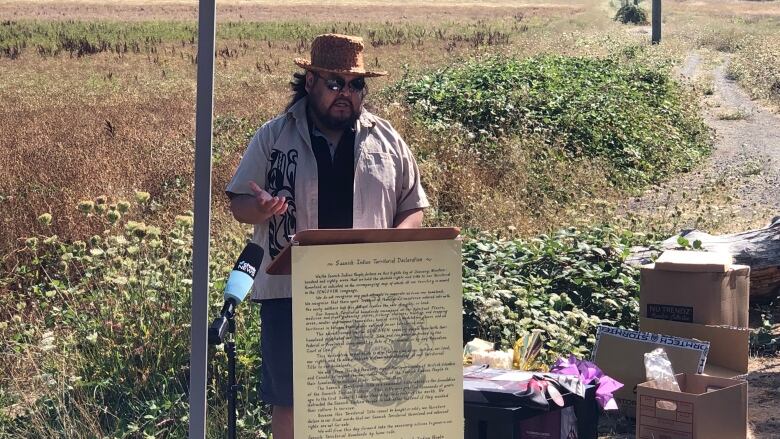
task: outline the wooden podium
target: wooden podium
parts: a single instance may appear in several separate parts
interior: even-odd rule
[[[454,227],[435,227],[430,228],[380,229],[310,229],[295,234],[291,239],[291,245],[285,247],[276,259],[266,269],[267,273],[273,275],[291,275],[291,247],[297,245],[305,246],[316,245],[328,245],[366,243],[375,243],[421,241],[450,240],[458,237],[460,230]]]
[[[457,228],[423,228],[419,229],[367,229],[309,230],[298,233],[266,271],[271,274],[292,274],[294,428],[296,438],[374,438],[423,437],[447,439],[461,439],[463,435],[462,348],[462,282],[461,245]]]

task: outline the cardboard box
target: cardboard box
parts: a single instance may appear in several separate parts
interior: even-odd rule
[[[641,267],[640,294],[640,316],[649,318],[710,325],[723,325],[737,327],[748,327],[749,287],[750,267],[741,265],[731,265],[724,271],[692,271],[687,264],[666,264],[664,269],[658,268],[658,264],[651,264]],[[696,270],[700,268],[693,264]],[[709,264],[702,267],[711,267]],[[674,266],[680,269],[673,270]]]
[[[594,349],[593,360],[602,370],[606,374],[621,383],[625,386],[615,392],[614,396],[619,399],[632,401],[636,400],[636,385],[646,381],[644,361],[644,354],[650,352],[659,347],[663,347],[672,363],[675,373],[681,372],[694,374],[703,372],[704,370],[710,345],[709,341],[701,341],[653,333],[627,330],[605,326],[599,326],[597,332],[596,345]]]
[[[734,378],[744,376],[748,371],[750,330],[746,328],[738,328],[677,322],[640,317],[640,329],[644,331],[711,342],[703,374],[726,378]]]
[[[668,250],[662,253],[655,262],[655,268],[662,270],[696,272],[726,272],[733,263],[733,258],[729,253],[719,252],[687,251]]]
[[[636,439],[745,439],[747,435],[747,385],[745,381],[690,374],[678,374],[677,379],[681,392],[657,389],[655,381],[641,383],[638,387]],[[671,410],[666,409],[662,401],[671,402]]]

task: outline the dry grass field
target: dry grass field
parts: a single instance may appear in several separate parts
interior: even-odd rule
[[[191,180],[190,161],[196,47],[193,39],[196,2],[107,2],[99,4],[82,1],[23,2],[0,1],[0,18],[55,25],[65,20],[110,20],[122,29],[119,33],[102,28],[104,44],[135,42],[119,54],[114,49],[81,58],[77,48],[52,56],[36,54],[34,38],[15,60],[15,46],[6,47],[6,56],[0,58],[0,89],[2,125],[0,139],[7,152],[0,174],[0,201],[2,205],[0,245],[8,250],[32,229],[35,217],[46,210],[54,215],[54,230],[62,236],[81,236],[100,227],[71,217],[69,208],[81,200],[105,194],[115,201],[137,190],[149,190],[167,207],[157,213],[186,211]],[[424,7],[411,4],[355,1],[309,4],[302,2],[236,1],[220,3],[215,107],[217,120],[240,120],[246,130],[281,110],[287,96],[285,86],[293,67],[291,59],[307,51],[309,36],[326,31],[361,33],[370,39],[369,59],[373,66],[391,71],[390,77],[372,82],[372,90],[379,90],[402,77],[404,70],[421,71],[482,53],[501,53],[524,57],[542,53],[602,56],[639,44],[648,39],[647,28],[624,28],[611,20],[612,10],[607,2],[502,2],[460,3],[434,2]],[[778,57],[771,43],[776,40],[778,2],[681,2],[667,2],[664,45],[644,50],[644,57],[681,63],[689,51],[702,48],[716,56],[733,53],[732,64],[751,93],[770,102],[776,99]],[[474,214],[463,213],[458,223],[490,228],[511,225],[526,233],[549,230],[591,214],[595,222],[606,218],[578,205],[576,197],[565,206],[545,205],[539,218],[518,217],[512,208],[474,223]],[[216,188],[225,182],[243,145],[235,140],[234,126],[227,122],[217,126],[217,148],[222,134],[231,149],[215,166]],[[607,191],[599,196],[612,204],[624,196]],[[381,105],[378,111],[393,118],[393,106]],[[587,171],[571,178],[584,183],[594,171]],[[468,197],[481,197],[479,189],[464,187]],[[489,194],[472,205],[478,206],[502,194]],[[442,176],[431,170],[429,180],[432,186]],[[404,120],[395,120],[403,134],[407,128]],[[416,146],[431,145],[431,139],[420,139]],[[149,20],[178,24],[154,26]],[[523,206],[517,198],[508,205]],[[598,168],[582,163],[578,168]],[[589,201],[592,192],[579,201]]]
[[[730,232],[762,225],[780,210],[780,199],[773,190],[780,181],[780,159],[768,156],[766,145],[777,147],[777,111],[780,101],[780,1],[664,0],[664,40],[659,46],[649,46],[649,26],[625,26],[613,21],[616,5],[608,0],[552,1],[434,1],[430,2],[363,0],[232,0],[218,3],[213,184],[214,237],[218,248],[247,232],[231,219],[222,192],[255,128],[285,108],[294,58],[308,55],[310,37],[323,32],[355,33],[366,38],[369,67],[390,71],[390,76],[369,82],[371,109],[392,122],[416,153],[433,206],[426,214],[426,223],[495,231],[512,236],[531,236],[570,226],[584,227],[607,223],[668,236],[688,226],[715,232]],[[151,199],[136,212],[146,223],[166,227],[192,208],[197,1],[190,0],[37,0],[0,0],[0,268],[9,271],[19,266],[28,238],[55,235],[67,242],[103,236],[110,225],[104,216],[80,214],[77,204],[103,197],[109,205],[133,200],[137,191],[149,192]],[[457,67],[485,55],[522,59],[542,55],[611,58],[655,71],[672,67],[688,106],[696,108],[713,131],[714,158],[697,162],[692,172],[630,187],[613,185],[603,157],[567,156],[556,145],[521,136],[496,142],[502,162],[497,166],[482,144],[455,130],[431,130],[404,106],[394,86],[404,77],[415,77],[445,66]],[[780,360],[772,355],[752,359],[751,418],[755,438],[780,438],[777,418]],[[36,380],[7,384],[27,367],[19,355],[4,374],[0,373],[0,403],[31,404],[43,391]],[[632,438],[631,427],[617,420],[604,432],[611,438]],[[739,133],[766,133],[760,145],[745,147]],[[80,434],[98,434],[100,427],[92,424]],[[5,438],[1,422],[10,415],[0,410],[0,437]],[[16,311],[1,309],[0,322]],[[15,285],[0,283],[0,295]],[[51,224],[38,218],[43,213],[51,214]],[[732,98],[731,89],[746,93]],[[124,437],[144,437],[132,431]]]
[[[464,20],[493,19],[510,16],[518,12],[528,15],[559,15],[581,11],[585,6],[583,2],[495,1],[473,2],[434,1],[423,4],[412,1],[386,2],[377,0],[371,1],[287,1],[283,2],[269,1],[235,0],[217,3],[217,13],[220,20],[274,21],[309,20],[313,22],[324,21],[350,21],[350,16],[355,19],[382,22],[421,21],[449,19],[460,21]],[[99,19],[127,21],[152,20],[197,20],[197,1],[113,1],[99,2],[78,0],[29,2],[12,0],[0,3],[0,16],[15,19],[48,19],[55,20],[68,19],[91,20]]]
[[[187,209],[191,182],[191,163],[196,46],[191,38],[195,28],[177,29],[182,35],[127,24],[130,32],[157,32],[162,42],[145,43],[135,52],[104,52],[82,57],[64,52],[56,56],[39,56],[33,48],[26,48],[18,59],[0,58],[0,96],[2,100],[0,140],[8,152],[0,174],[0,192],[3,205],[1,244],[5,249],[25,236],[43,209],[54,214],[54,229],[61,236],[82,236],[101,226],[73,219],[70,211],[79,201],[106,194],[113,202],[140,190],[149,190],[168,212],[179,213]],[[605,53],[614,47],[605,47],[596,31],[560,33],[575,17],[587,13],[572,7],[511,6],[507,9],[466,6],[434,8],[434,24],[426,25],[428,10],[412,8],[407,20],[405,7],[393,7],[376,16],[378,5],[354,9],[352,3],[321,6],[321,12],[338,21],[320,23],[315,11],[315,27],[306,25],[312,7],[257,6],[240,3],[235,6],[251,12],[269,8],[249,39],[240,37],[241,30],[217,41],[218,58],[215,90],[216,148],[231,147],[215,165],[215,190],[218,218],[224,208],[220,191],[235,166],[243,142],[220,145],[220,135],[235,136],[231,123],[219,120],[240,120],[245,131],[278,112],[286,102],[288,81],[294,66],[290,60],[308,50],[308,37],[314,34],[332,30],[364,34],[376,31],[369,53],[371,66],[390,70],[390,77],[372,82],[372,90],[378,90],[403,76],[403,69],[421,70],[486,51],[503,51],[528,55],[541,52],[582,52]],[[14,18],[16,10],[57,11],[58,19],[80,19],[81,7],[99,9],[102,18],[125,19],[123,12],[111,9],[130,7],[117,1],[99,8],[79,2],[33,4],[0,2],[0,16]],[[168,20],[184,18],[180,10],[167,10],[169,3],[142,6],[150,15],[142,19]],[[510,36],[511,44],[495,44],[489,34]],[[223,27],[244,15],[219,15]],[[622,31],[605,16],[600,21],[619,36]],[[485,15],[472,15],[472,8],[481,9]],[[276,25],[284,17],[286,25]],[[396,120],[403,130],[404,120]]]

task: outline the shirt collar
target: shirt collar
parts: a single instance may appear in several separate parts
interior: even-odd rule
[[[296,102],[286,111],[286,115],[288,119],[292,119],[301,120],[301,121],[306,120],[306,107],[307,97],[303,97]]]
[[[376,120],[374,115],[364,108],[359,117],[358,122],[361,125],[366,128],[371,128],[376,124]]]

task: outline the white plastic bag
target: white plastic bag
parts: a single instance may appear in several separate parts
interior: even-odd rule
[[[646,372],[646,377],[648,381],[655,381],[657,389],[679,392],[681,391],[677,381],[670,361],[666,353],[663,348],[657,348],[651,352],[644,354],[644,361]],[[668,401],[658,401],[658,408],[669,410],[675,410],[676,408],[674,404]]]

